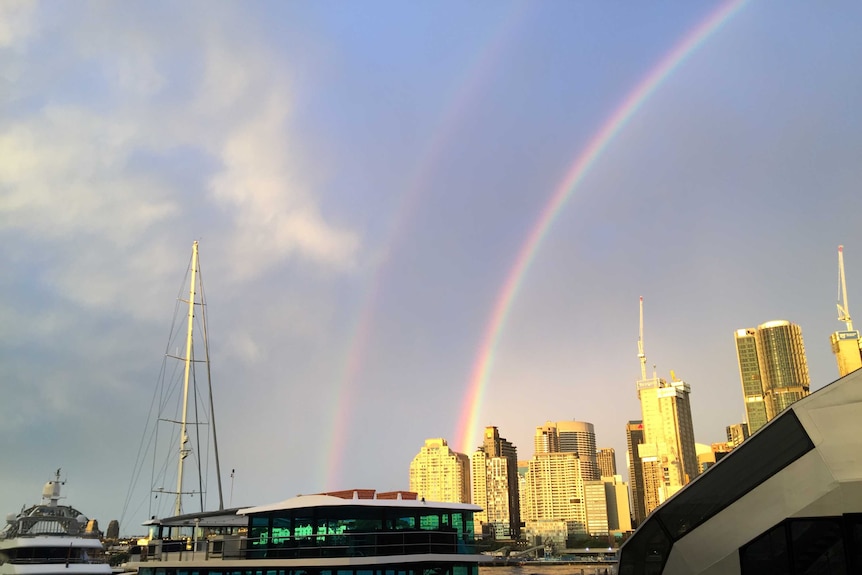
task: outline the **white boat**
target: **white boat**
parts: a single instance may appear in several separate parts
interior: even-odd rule
[[[8,515],[6,526],[0,533],[0,575],[51,575],[56,574],[79,575],[108,575],[113,571],[105,560],[104,549],[100,538],[101,534],[93,521],[73,507],[59,504],[61,482],[59,468],[54,480],[49,481],[43,489],[41,503],[24,509],[20,513]]]

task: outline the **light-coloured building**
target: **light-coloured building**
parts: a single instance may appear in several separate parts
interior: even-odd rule
[[[530,525],[540,521],[566,521],[568,536],[587,535],[587,517],[584,490],[579,457],[573,453],[557,453],[538,453],[528,462],[528,470],[525,477],[525,490],[522,495],[525,500],[525,517],[526,529],[530,531]],[[537,534],[527,532],[528,539]]]
[[[613,476],[617,474],[617,468],[614,448],[599,448],[596,455],[600,476],[603,477]]]
[[[738,360],[749,429],[752,434],[796,401],[808,395],[810,386],[810,380],[801,327],[786,320],[777,320],[764,323],[755,328],[737,330],[736,337]]]
[[[638,393],[641,404],[644,429],[644,442],[637,447],[642,466],[644,479],[644,508],[647,515],[660,504],[698,475],[698,468],[690,403],[690,385],[673,377],[670,383],[658,377],[637,381]]]
[[[628,486],[622,479],[621,475],[614,475],[612,476],[603,476],[602,481],[604,484],[607,506],[608,528],[611,533],[625,533],[632,530],[632,524],[630,510],[630,504]]]
[[[432,438],[426,440],[423,446],[410,464],[409,477],[410,491],[417,493],[419,497],[430,501],[471,503],[470,459],[465,454],[456,452],[451,449],[444,438]]]
[[[501,437],[497,428],[489,425],[485,430],[483,444],[471,455],[473,502],[484,509],[475,515],[475,520],[482,524],[481,533],[496,538],[517,538],[520,533],[520,512],[517,450],[512,443]]]

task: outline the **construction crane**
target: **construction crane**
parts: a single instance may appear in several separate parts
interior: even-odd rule
[[[838,311],[838,320],[845,322],[846,327],[846,331],[853,331],[852,321],[849,310],[849,305],[847,299],[847,295],[843,256],[843,245],[838,245],[838,252],[840,287],[841,292],[839,296],[841,300],[837,305]]]
[[[646,362],[646,356],[644,351],[643,336],[644,329],[643,310],[643,296],[640,296],[640,322],[639,327],[638,350],[638,355],[641,365],[641,380],[644,381],[647,379]]]

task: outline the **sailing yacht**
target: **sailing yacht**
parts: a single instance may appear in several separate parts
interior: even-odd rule
[[[140,499],[133,509],[133,500],[146,466],[151,465],[148,493],[147,517],[177,516],[192,511],[203,512],[207,506],[207,494],[214,478],[218,497],[218,510],[224,509],[219,456],[213,403],[205,297],[199,258],[199,245],[195,240],[187,273],[179,293],[158,384],[155,390],[150,412],[122,515],[140,512]],[[214,461],[214,475],[210,465]]]

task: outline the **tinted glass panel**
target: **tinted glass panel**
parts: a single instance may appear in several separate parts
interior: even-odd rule
[[[771,529],[759,537],[740,549],[741,575],[790,575],[790,564],[787,544],[786,527],[783,523]]]
[[[796,575],[846,575],[846,565],[841,522],[840,518],[820,518],[818,519],[796,519],[790,521],[790,527],[791,549],[793,561],[793,570]]]
[[[862,573],[862,514],[848,514],[844,516],[845,518],[846,531],[845,540],[845,551],[848,560],[847,562],[851,573]]]
[[[813,448],[813,444],[793,411],[787,411],[765,428],[755,437],[744,443],[690,486],[681,491],[656,512],[656,516],[665,527],[673,540],[677,540],[740,498]]]
[[[670,538],[656,521],[648,521],[642,525],[626,543],[621,553],[619,575],[656,575],[660,574],[667,559],[671,546]]]

